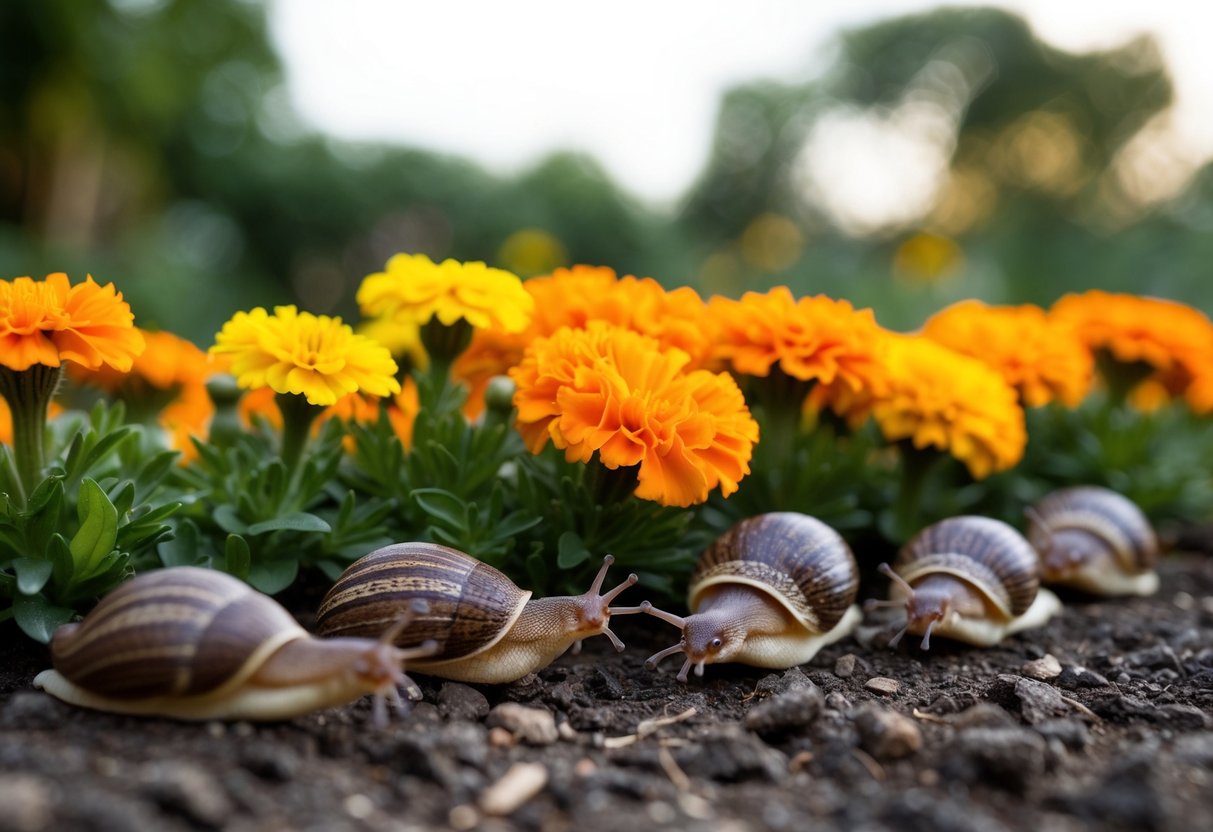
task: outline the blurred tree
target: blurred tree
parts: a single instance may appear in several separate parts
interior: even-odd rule
[[[678,224],[695,243],[704,277],[728,292],[789,282],[803,292],[823,291],[876,305],[886,323],[911,328],[942,303],[968,295],[995,301],[1051,301],[1064,291],[1094,286],[1208,300],[1199,267],[1178,276],[1178,264],[1198,263],[1208,248],[1175,211],[1140,203],[1121,185],[1125,148],[1171,101],[1172,88],[1159,49],[1145,36],[1110,50],[1079,55],[1058,51],[1038,41],[1020,17],[994,9],[942,9],[843,33],[837,60],[818,82],[796,86],[762,82],[735,89],[724,98],[709,164],[685,201]],[[811,150],[819,127],[840,116],[878,131],[921,133],[944,160],[937,195],[920,211],[894,213],[886,222],[855,230],[821,190],[825,177],[804,176]],[[808,241],[803,255],[791,268],[765,269],[751,259],[732,257],[751,222],[770,212],[795,219]],[[1207,217],[1209,193],[1195,185],[1184,199],[1187,211]],[[862,178],[862,169],[836,174]],[[722,252],[729,266],[720,277]],[[1160,258],[1163,238],[1171,248]]]
[[[750,83],[724,96],[708,164],[674,218],[647,207],[617,188],[597,164],[581,155],[559,152],[513,178],[494,177],[465,159],[408,149],[337,142],[308,131],[292,115],[279,61],[268,41],[264,7],[244,0],[10,0],[0,5],[0,275],[65,270],[120,282],[144,325],[165,326],[205,343],[234,309],[295,300],[313,311],[353,315],[353,288],[397,251],[534,264],[586,262],[730,293],[785,282],[802,292],[826,292],[872,306],[889,326],[913,327],[938,306],[963,296],[1048,302],[1064,291],[1092,286],[1148,292],[1209,304],[1203,269],[1213,253],[1213,174],[1206,169],[1180,198],[1156,205],[1135,192],[1124,160],[1172,94],[1161,56],[1148,38],[1107,51],[1075,56],[1046,46],[1014,14],[986,9],[944,9],[843,33],[832,68],[812,83]],[[848,169],[835,152],[849,143],[825,128],[838,126],[917,140],[906,169],[935,190],[928,199],[857,217],[840,212],[825,173],[848,185],[890,170],[879,148]]]

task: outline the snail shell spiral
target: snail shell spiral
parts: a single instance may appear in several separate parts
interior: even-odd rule
[[[961,516],[946,519],[922,530],[901,548],[893,569],[910,584],[929,574],[950,574],[975,587],[1007,620],[1021,615],[1031,606],[1039,590],[1038,562],[1036,552],[1019,533],[1001,521],[979,516]]]
[[[828,632],[841,620],[855,600],[859,583],[857,562],[844,540],[829,526],[813,517],[792,512],[776,512],[757,516],[739,522],[715,542],[700,558],[690,580],[688,598],[689,609],[696,610],[706,589],[723,584],[745,584],[765,592],[785,608],[810,632]]]

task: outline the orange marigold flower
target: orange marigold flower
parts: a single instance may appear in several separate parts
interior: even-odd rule
[[[140,330],[146,346],[127,371],[120,371],[108,366],[92,370],[74,367],[68,367],[69,375],[76,381],[100,387],[113,395],[141,385],[147,385],[158,390],[167,390],[192,384],[204,385],[210,370],[207,354],[191,342],[169,332]]]
[[[1213,351],[1213,323],[1200,311],[1181,303],[1160,299],[1092,290],[1081,294],[1066,295],[1056,302],[1050,312],[1051,317],[1072,327],[1091,351],[1106,350],[1115,360],[1125,363],[1143,362],[1168,375],[1167,386],[1171,387],[1181,379],[1184,386],[1199,372],[1199,368]]]
[[[887,373],[882,355],[885,331],[876,322],[871,309],[855,310],[849,302],[820,296],[795,299],[787,286],[779,286],[764,294],[748,292],[739,301],[717,295],[709,300],[709,311],[719,334],[714,355],[728,362],[735,372],[744,375],[766,377],[776,367],[791,378],[839,386],[852,395],[862,391],[880,394],[887,386]]]
[[[93,370],[106,365],[125,372],[144,347],[143,337],[133,326],[133,316],[128,305],[112,284],[98,285],[90,275],[84,283],[71,286],[65,273],[54,273],[41,282],[25,277],[0,281],[0,364],[16,371],[22,371],[37,363],[57,368],[66,359]]]
[[[1024,414],[1014,389],[994,370],[978,360],[956,352],[923,336],[888,336],[891,387],[887,395],[873,402],[872,414],[887,440],[910,440],[917,449],[932,447],[948,452],[967,466],[973,477],[979,479],[1013,466],[1021,459],[1027,439]]]
[[[395,395],[388,406],[387,415],[394,431],[405,450],[411,450],[412,446],[414,425],[420,410],[419,391],[414,379],[410,377],[405,379],[402,389],[399,393]]]
[[[537,454],[550,439],[572,461],[588,462],[596,452],[600,462],[608,468],[639,466],[636,496],[676,507],[704,502],[717,485],[727,497],[747,473],[758,429],[736,384],[728,374],[699,370],[684,372],[691,358],[679,349],[662,350],[657,340],[595,320],[584,329],[563,328],[532,343],[519,366],[509,372],[517,386],[514,398],[520,431],[530,450]]]
[[[690,287],[667,290],[653,278],[620,277],[610,268],[578,265],[524,281],[523,287],[534,300],[534,314],[529,327],[519,333],[509,334],[498,328],[477,330],[471,344],[455,363],[453,373],[472,387],[469,403],[476,407],[482,406],[483,388],[493,376],[503,374],[520,362],[526,346],[536,338],[550,336],[563,327],[585,329],[591,321],[601,321],[652,337],[664,348],[675,347],[689,354],[692,368],[703,367],[710,358],[713,341],[702,298]]]
[[[1056,399],[1071,407],[1077,406],[1089,390],[1094,375],[1094,363],[1090,352],[1072,329],[1050,318],[1043,309],[1033,305],[1011,306],[989,306],[977,300],[966,300],[943,309],[928,320],[922,331],[923,335],[960,353],[976,358],[999,372],[1008,383],[1017,389],[1023,403],[1030,407],[1042,406]]]

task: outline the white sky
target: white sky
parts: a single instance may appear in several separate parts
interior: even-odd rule
[[[417,2],[410,0],[272,0],[270,23],[286,62],[290,102],[309,126],[348,140],[384,140],[469,157],[502,174],[526,167],[556,148],[590,152],[627,189],[657,204],[677,199],[706,162],[721,93],[732,85],[764,78],[793,82],[810,78],[831,64],[830,43],[838,29],[935,7],[938,3],[913,0],[850,0],[846,4],[800,0],[749,0],[744,4],[700,0],[613,0],[609,3],[544,0]],[[1174,153],[1194,163],[1213,154],[1213,53],[1207,38],[1213,27],[1213,5],[1194,0],[1010,0],[992,3],[1024,14],[1039,36],[1056,46],[1078,51],[1115,45],[1144,30],[1156,34],[1172,71],[1177,99],[1174,116],[1162,132]]]

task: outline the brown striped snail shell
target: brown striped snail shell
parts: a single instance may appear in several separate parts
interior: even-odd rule
[[[650,668],[669,655],[681,652],[687,656],[678,678],[685,682],[692,667],[701,676],[707,663],[738,662],[767,668],[787,668],[807,662],[824,646],[850,634],[861,616],[854,602],[858,589],[858,569],[854,556],[839,534],[818,519],[792,511],[753,516],[736,524],[702,554],[692,574],[688,592],[689,617],[678,616],[655,609],[646,602],[641,609],[682,629],[681,642],[652,656],[646,663]]]
[[[192,567],[178,567],[142,573],[109,592],[81,622],[61,626],[51,638],[52,669],[39,674],[34,684],[68,703],[110,712],[194,719],[283,719],[354,700],[368,693],[396,697],[396,686],[404,681],[401,664],[409,654],[381,641],[358,639],[325,642],[311,637],[278,603],[224,572]]]
[[[1078,486],[1052,492],[1027,510],[1030,542],[1040,555],[1042,578],[1046,583],[1062,585],[1101,595],[1148,595],[1156,592],[1160,581],[1153,570],[1159,556],[1159,543],[1153,527],[1139,507],[1123,495],[1102,487]]]
[[[906,607],[907,619],[905,628],[890,643],[895,646],[905,632],[923,636],[922,647],[927,650],[931,633],[982,646],[993,645],[1010,633],[1042,625],[1061,607],[1055,595],[1040,589],[1037,557],[1029,543],[1013,528],[999,520],[977,516],[959,516],[943,520],[920,531],[901,548],[892,569],[883,563],[880,570],[892,579],[891,600],[882,605]]]
[[[410,664],[417,671],[449,679],[487,683],[507,683],[545,666],[582,639],[599,634],[607,636],[620,651],[624,646],[609,628],[610,615],[637,611],[609,607],[611,601],[638,580],[634,574],[610,592],[598,595],[613,557],[607,555],[590,589],[583,595],[535,599],[495,568],[453,548],[427,542],[390,544],[352,563],[326,595],[318,611],[317,630],[323,637],[361,635],[378,632],[414,600],[424,601],[428,607],[402,635],[396,644],[408,647],[429,639],[441,645],[434,655]]]

